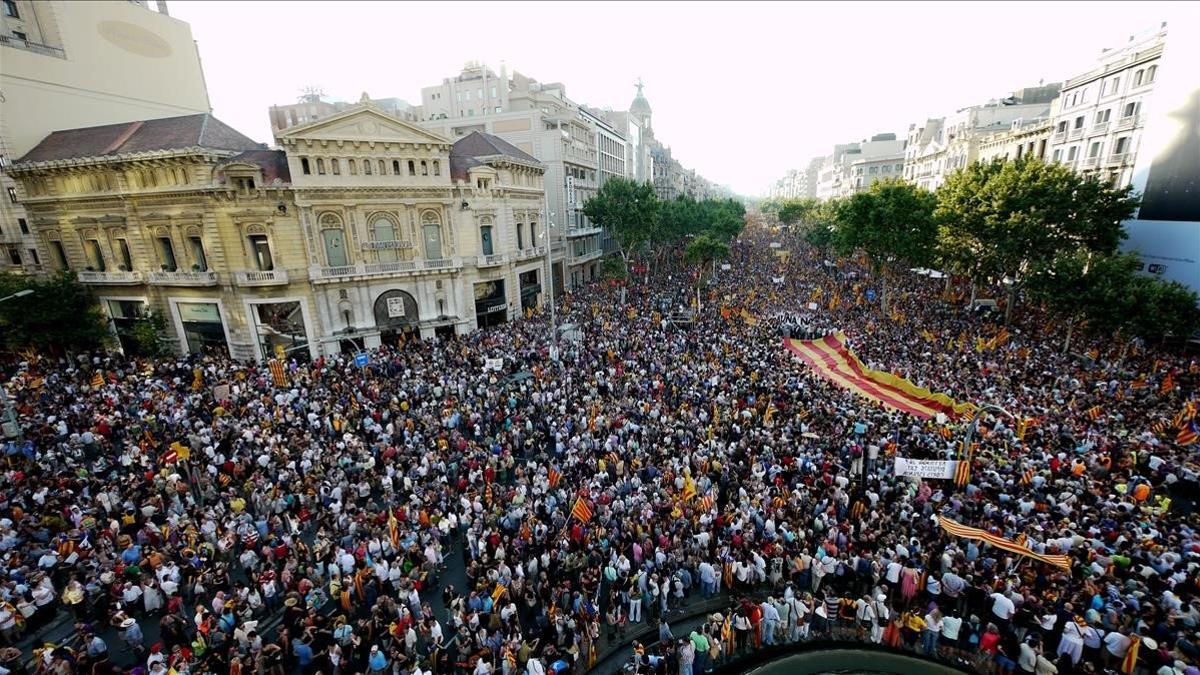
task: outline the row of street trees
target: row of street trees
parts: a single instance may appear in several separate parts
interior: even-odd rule
[[[1133,215],[1138,202],[1130,187],[1115,189],[1093,177],[1080,176],[1063,165],[1026,158],[976,163],[949,176],[935,193],[899,180],[876,181],[867,191],[823,204],[809,198],[768,205],[784,223],[800,226],[806,240],[820,248],[831,247],[841,253],[864,252],[881,287],[882,311],[888,312],[887,276],[915,267],[937,267],[970,281],[973,295],[978,286],[1001,285],[1007,294],[1006,323],[1020,295],[1035,299],[1067,324],[1069,345],[1071,328],[1084,321],[1094,330],[1146,338],[1189,335],[1200,326],[1196,294],[1179,284],[1136,273],[1140,265],[1135,254],[1117,255],[1118,247],[1126,235],[1120,223]]]
[[[652,266],[671,250],[683,244],[685,259],[698,266],[697,282],[701,282],[716,261],[729,255],[729,244],[741,231],[745,223],[745,207],[737,200],[697,200],[682,196],[674,200],[659,200],[652,185],[622,178],[614,178],[605,182],[596,195],[584,204],[584,213],[592,222],[607,229],[617,245],[619,256],[606,263],[606,272],[611,276],[625,279],[633,262]]]

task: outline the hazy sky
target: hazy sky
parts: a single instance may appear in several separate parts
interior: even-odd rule
[[[1196,13],[1197,4],[1142,2],[984,3],[980,2],[884,3],[615,2],[447,3],[335,2],[233,2],[169,0],[171,14],[190,23],[199,47],[215,115],[257,140],[271,142],[267,108],[272,104],[293,103],[303,87],[316,84],[331,96],[355,102],[364,90],[374,98],[397,97],[420,105],[420,89],[457,74],[466,60],[481,60],[497,70],[502,63],[542,82],[563,82],[572,101],[626,110],[640,76],[652,108],[655,133],[684,165],[743,194],[760,194],[785,172],[829,151],[832,145],[891,131],[903,136],[910,123],[1003,96],[1018,87],[1060,80],[1086,70],[1102,48],[1122,45],[1129,35],[1185,12]]]

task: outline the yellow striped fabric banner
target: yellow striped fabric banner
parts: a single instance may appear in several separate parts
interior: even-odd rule
[[[1000,549],[1049,564],[1069,572],[1071,568],[1071,560],[1069,556],[1063,555],[1051,555],[1039,554],[1026,547],[1004,538],[981,529],[963,525],[951,519],[938,516],[939,524],[945,531],[954,536],[982,541]]]

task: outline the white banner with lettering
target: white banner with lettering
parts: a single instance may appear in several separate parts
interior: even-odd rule
[[[926,479],[953,479],[958,460],[920,460],[895,457],[895,476],[912,477]]]

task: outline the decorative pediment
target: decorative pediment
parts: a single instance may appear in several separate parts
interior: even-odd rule
[[[278,138],[281,144],[298,141],[330,141],[371,142],[443,145],[451,145],[449,140],[412,124],[394,117],[374,108],[360,105],[342,112],[307,124],[289,128],[279,133]]]

